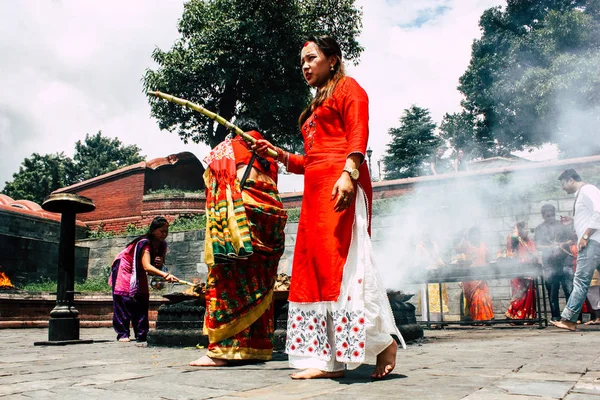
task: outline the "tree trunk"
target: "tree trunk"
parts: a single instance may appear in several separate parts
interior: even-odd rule
[[[237,93],[235,84],[227,84],[223,93],[220,99],[217,112],[220,116],[229,121],[231,120],[235,113],[235,108],[237,101]],[[210,144],[212,148],[224,141],[228,133],[227,128],[219,123]]]

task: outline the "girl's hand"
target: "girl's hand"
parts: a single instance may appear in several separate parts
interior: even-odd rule
[[[178,278],[173,275],[169,273],[168,273],[164,276],[164,280],[168,282],[178,282],[179,280],[179,278]]]
[[[342,174],[335,184],[331,194],[331,200],[336,199],[336,201],[334,205],[334,209],[336,212],[340,212],[350,207],[350,206],[354,200],[355,190],[355,185],[347,172],[343,172]]]
[[[273,145],[268,141],[264,139],[258,139],[251,147],[254,152],[263,157],[269,156],[268,155],[267,151],[270,149],[276,152],[277,150],[275,146]]]
[[[161,257],[160,256],[156,256],[154,260],[154,266],[158,268],[161,268],[164,264],[164,259]]]

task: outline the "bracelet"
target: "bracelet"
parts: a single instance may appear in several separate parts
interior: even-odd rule
[[[278,147],[276,148],[277,156],[277,161],[283,164],[286,168],[286,170],[288,169],[289,159],[289,152],[286,151]]]

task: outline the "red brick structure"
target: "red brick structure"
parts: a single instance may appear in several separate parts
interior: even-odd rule
[[[203,193],[182,193],[203,191],[205,187],[202,176],[205,170],[196,156],[189,152],[184,152],[135,164],[55,191],[54,193],[75,193],[92,199],[97,207],[95,211],[77,216],[93,230],[101,226],[105,231],[121,232],[130,224],[140,227],[147,226],[156,215],[162,215],[172,220],[182,215],[204,213],[205,205],[205,197]],[[181,190],[182,194],[147,194],[150,192],[165,188]]]

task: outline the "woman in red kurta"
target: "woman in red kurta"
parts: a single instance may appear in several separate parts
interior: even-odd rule
[[[473,321],[485,321],[494,319],[493,305],[490,294],[489,288],[487,282],[482,280],[469,281],[462,282],[463,290],[466,301],[469,308],[469,315]],[[486,245],[481,239],[481,234],[479,228],[473,226],[468,232],[467,236],[457,250],[465,255],[467,261],[471,261],[471,267],[479,267],[487,265],[489,260],[488,250]]]
[[[396,328],[387,296],[373,265],[370,232],[372,189],[368,168],[364,160],[368,138],[368,96],[354,79],[345,76],[340,48],[333,38],[323,36],[306,41],[301,53],[302,70],[308,85],[317,88],[316,96],[300,118],[305,155],[293,155],[260,140],[254,148],[260,153],[271,147],[277,151],[279,160],[291,172],[305,175],[303,199],[293,262],[289,301],[289,311],[286,350],[290,357],[290,366],[305,370],[291,376],[296,379],[327,378],[343,376],[345,368],[354,368],[371,358],[378,360],[372,376],[378,378],[385,376],[394,368],[397,346],[390,334],[400,335]]]
[[[505,314],[508,319],[513,319],[517,320],[524,319],[536,319],[536,291],[534,279],[528,278],[515,278],[511,280],[511,286],[512,298],[508,309]],[[515,232],[508,236],[507,241],[507,255],[517,260],[521,263],[532,262],[537,262],[536,248],[535,244],[528,236],[528,225],[524,222],[520,222],[516,224]]]

